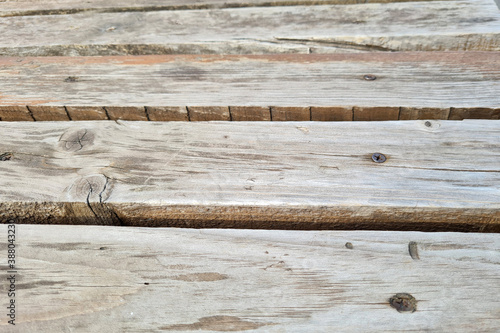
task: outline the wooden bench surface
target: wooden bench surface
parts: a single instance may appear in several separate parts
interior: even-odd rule
[[[0,28],[0,55],[12,56],[154,54],[214,53],[219,54],[364,52],[395,51],[500,51],[500,11],[493,0],[480,0],[368,3],[348,5],[329,4],[337,1],[291,1],[295,6],[283,6],[288,1],[207,1],[156,1],[149,5],[145,2],[127,1],[111,2],[101,1],[66,1],[43,3],[37,1],[0,3],[3,24]],[[214,6],[227,8],[203,9]],[[40,15],[47,14],[70,14],[60,15]]]
[[[3,251],[0,302],[5,311],[0,323],[1,332],[348,332],[420,331],[439,332],[499,332],[500,168],[500,10],[493,0],[408,1],[378,0],[49,0],[0,0],[0,232]],[[16,326],[8,324],[9,298],[16,300]]]
[[[369,332],[408,331],[457,332],[495,332],[498,327],[498,274],[500,239],[494,234],[340,231],[207,230],[127,228],[88,226],[48,226],[18,225],[19,261],[22,266],[16,326],[19,332],[58,332],[72,330],[76,332],[183,332]],[[417,301],[400,312],[391,306],[389,299],[400,293],[410,294]],[[7,225],[0,228],[2,236],[7,233]]]
[[[11,219],[24,223],[57,223],[152,226],[224,227],[276,229],[372,229],[444,231],[500,231],[500,171],[499,166],[500,122],[484,120],[456,122],[434,120],[397,122],[280,122],[130,122],[118,121],[84,122],[4,123],[0,137],[2,151],[11,152],[8,160],[0,162],[4,177],[0,178],[0,220],[5,223]],[[373,161],[373,153],[382,153],[387,160],[383,163]]]

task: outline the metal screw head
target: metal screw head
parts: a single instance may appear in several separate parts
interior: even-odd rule
[[[429,121],[427,121],[424,123],[426,127],[432,127],[432,123]]]
[[[367,74],[363,76],[364,80],[371,81],[375,80],[378,78],[374,75],[370,74]]]
[[[380,153],[374,153],[372,156],[372,160],[377,163],[382,163],[386,161],[386,156]]]

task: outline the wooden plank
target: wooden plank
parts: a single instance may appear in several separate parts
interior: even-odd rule
[[[164,122],[90,122],[0,123],[0,152],[6,156],[0,163],[0,222],[6,223],[11,219],[24,223],[106,224],[136,226],[222,227],[284,229],[373,229],[396,230],[500,231],[500,188],[499,151],[493,148],[500,144],[500,122],[483,120],[451,121],[426,120],[401,122],[351,122],[335,123],[313,122]],[[372,160],[374,152],[386,155],[386,163],[376,163]]]
[[[401,107],[436,111],[436,118],[444,117],[449,109],[500,109],[500,57],[495,52],[416,52],[411,53],[277,55],[231,56],[226,55],[200,56],[188,55],[150,56],[0,58],[0,77],[3,83],[0,104],[4,108],[0,117],[4,120],[33,120],[25,106],[65,106],[72,120],[108,120],[104,106],[136,107],[139,116],[133,119],[145,119],[143,106],[170,107],[189,106],[192,120],[230,120],[229,107],[251,106],[267,108],[272,107],[272,120],[311,120],[310,107],[327,107],[345,111],[349,119],[349,110],[355,107],[354,120],[367,120],[398,119],[397,109]],[[196,107],[217,107],[210,109],[217,115],[214,119],[195,116],[201,111]],[[495,118],[496,113],[473,111],[478,117]],[[332,118],[319,118],[318,109],[313,109],[313,120]],[[377,79],[368,81],[364,77],[370,73]],[[382,107],[389,107],[390,112],[384,116]],[[77,81],[68,81],[67,77],[79,77]],[[364,108],[376,108],[363,113]],[[181,119],[187,115],[182,110]]]
[[[496,332],[500,326],[498,300],[493,296],[499,294],[500,236],[495,234],[431,233],[403,232],[308,232],[290,231],[157,229],[113,227],[16,225],[16,265],[15,284],[16,326],[9,325],[5,317],[0,323],[2,331],[17,332],[132,332],[234,331],[275,332],[387,332],[414,331],[451,332]],[[399,293],[408,293],[416,300],[415,311],[398,312],[388,301]],[[4,238],[2,245],[6,254],[7,226],[2,225],[0,231]],[[8,305],[5,291],[3,303]],[[8,281],[3,284],[6,291]]]
[[[231,1],[223,0],[115,0],[111,2],[104,0],[90,0],[84,1],[66,0],[50,1],[28,0],[3,0],[0,3],[0,17],[19,16],[48,15],[65,15],[86,12],[111,13],[116,12],[128,12],[139,11],[143,12],[165,10],[189,10],[233,8],[254,7],[324,5],[333,4],[338,5],[353,4],[376,3],[406,2],[418,0],[271,0],[244,0],[246,1],[236,0]],[[424,0],[427,1],[438,1],[436,0]]]
[[[46,15],[3,17],[0,29],[0,56],[74,56],[146,54],[205,54],[319,53],[342,52],[407,51],[500,51],[500,12],[493,0],[463,0],[454,1],[408,2],[380,4],[298,6],[261,8],[257,7],[174,11],[163,10],[103,13],[90,12],[71,15]]]

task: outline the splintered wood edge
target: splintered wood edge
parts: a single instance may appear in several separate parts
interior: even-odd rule
[[[260,106],[166,106],[146,106],[142,107],[132,106],[54,106],[36,105],[0,106],[0,121],[73,121],[96,120],[162,121],[319,121],[377,121],[400,120],[433,120],[500,119],[500,108],[493,108],[471,107],[467,108],[391,107],[310,106],[285,107],[273,106],[266,107]]]

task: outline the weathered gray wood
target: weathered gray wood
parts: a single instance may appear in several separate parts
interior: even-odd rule
[[[327,107],[334,113],[338,110],[347,110],[345,116],[328,115],[328,109],[312,110],[313,120],[352,120],[349,110],[354,106],[354,120],[371,120],[398,119],[399,107],[412,108],[419,114],[409,115],[405,109],[401,118],[422,117],[438,118],[447,114],[446,109],[455,108],[452,117],[496,118],[500,107],[500,58],[496,52],[416,52],[406,53],[295,55],[201,56],[187,55],[90,57],[0,58],[0,77],[2,84],[0,99],[0,119],[5,120],[48,120],[51,116],[41,117],[39,109],[31,116],[25,106],[65,106],[71,120],[90,120],[115,118],[121,114],[106,113],[106,107],[135,107],[135,116],[123,119],[145,119],[147,115],[144,107],[188,107],[193,116],[190,120],[230,120],[230,107],[244,106],[274,108],[272,120],[287,120],[288,115],[280,114],[279,107],[299,107],[297,115],[289,114],[291,120],[310,120],[310,107]],[[211,107],[220,114],[215,118],[205,118],[198,107]],[[375,76],[376,80],[365,80],[365,75]],[[464,112],[471,108],[482,111]],[[436,116],[432,116],[432,110],[436,110]],[[456,110],[462,110],[459,116]]]
[[[84,1],[70,0],[49,1],[29,0],[2,0],[0,3],[0,17],[19,16],[50,15],[64,15],[85,12],[98,12],[102,13],[109,12],[153,11],[164,10],[212,9],[252,7],[315,5],[340,4],[340,5],[351,4],[378,3],[403,2],[419,1],[417,0],[271,0],[247,0],[243,1],[239,0],[133,0],[88,0]],[[436,0],[424,0],[427,1],[438,1]]]
[[[380,4],[300,6],[260,8],[256,7],[206,10],[159,11],[104,13],[93,12],[70,15],[48,15],[9,17],[2,18],[0,28],[0,55],[9,56],[84,55],[219,53],[227,54],[296,53],[362,52],[383,51],[500,51],[500,12],[493,0],[464,0],[460,1],[409,2]]]
[[[2,332],[172,332],[197,331],[308,332],[397,332],[408,331],[451,332],[497,332],[500,325],[498,295],[500,291],[500,236],[496,234],[389,232],[310,232],[288,231],[158,229],[79,226],[49,226],[17,225],[16,326],[8,325],[4,317],[0,322]],[[389,305],[389,299],[397,293],[410,293],[416,300],[416,312],[400,312]],[[3,249],[6,254],[7,226],[0,226]],[[2,285],[2,300],[5,305],[7,280]]]
[[[400,122],[353,122],[333,123],[311,122],[214,122],[90,122],[0,123],[0,154],[7,154],[0,163],[0,222],[39,223],[107,224],[137,226],[162,226],[311,229],[354,229],[500,231],[500,151],[500,122],[479,120],[458,122],[433,120]],[[371,159],[374,153],[386,154],[386,163],[376,163]]]

